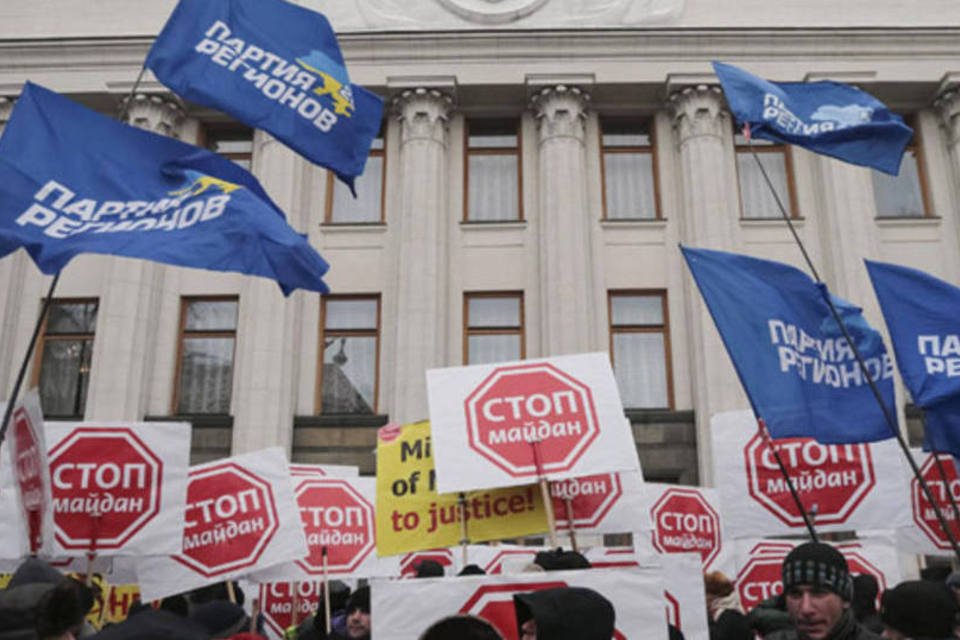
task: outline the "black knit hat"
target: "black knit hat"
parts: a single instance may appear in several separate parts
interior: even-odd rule
[[[814,542],[808,542],[795,547],[784,560],[782,567],[783,588],[785,593],[795,586],[807,585],[827,589],[835,593],[847,602],[851,601],[853,594],[852,581],[846,561],[842,554],[829,544]]]
[[[881,618],[884,624],[911,638],[943,638],[952,637],[954,618],[957,608],[954,600],[947,588],[940,584],[922,580],[904,582],[885,592],[881,600]]]

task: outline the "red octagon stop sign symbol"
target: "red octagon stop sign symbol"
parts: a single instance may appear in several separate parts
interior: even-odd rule
[[[519,640],[519,630],[517,626],[513,595],[517,593],[524,593],[549,589],[567,587],[568,583],[561,581],[525,583],[482,585],[460,608],[458,613],[477,616],[487,621],[497,629],[505,640]],[[613,638],[617,640],[626,640],[621,631],[615,630]]]
[[[336,573],[351,573],[370,555],[375,546],[374,507],[351,486],[349,482],[343,479],[318,477],[300,481],[295,492],[307,540],[308,556],[296,563],[311,575],[323,575],[323,548],[327,549],[327,570]]]
[[[23,407],[18,407],[13,414],[13,450],[15,457],[15,471],[23,509],[26,515],[31,553],[36,553],[42,544],[42,534],[43,512],[45,508],[44,483],[45,464],[43,457],[42,444],[28,413]]]
[[[420,563],[427,560],[437,562],[446,572],[446,568],[454,565],[454,557],[453,552],[448,549],[437,549],[428,551],[408,553],[401,560],[399,569],[401,577],[406,578],[414,577],[417,573],[417,569]]]
[[[600,474],[565,480],[551,481],[550,488],[557,529],[570,529],[570,515],[575,528],[590,528],[598,526],[622,494],[622,486],[618,474]],[[568,498],[570,507],[568,514]]]
[[[749,611],[762,601],[770,597],[780,594],[783,590],[782,581],[782,563],[786,554],[769,553],[754,556],[743,566],[738,574],[736,583],[739,596],[745,611]]]
[[[298,582],[262,583],[259,590],[260,608],[263,614],[265,624],[279,637],[283,637],[286,630],[293,622],[294,617],[293,612],[296,603],[297,621],[301,622],[317,612],[322,591],[320,583],[305,581]],[[297,591],[294,599],[294,587]]]
[[[872,456],[866,444],[823,445],[809,438],[778,439],[775,444],[805,507],[809,510],[816,510],[816,525],[843,524],[876,484]],[[793,499],[768,444],[758,431],[744,449],[749,495],[787,526],[804,527],[804,520]]]
[[[128,428],[102,428],[80,427],[73,431],[50,451],[49,458],[56,539],[65,548],[104,551],[121,548],[160,512],[163,462]]]
[[[721,550],[720,521],[718,514],[700,492],[691,489],[679,488],[668,488],[651,508],[651,517],[654,523],[653,546],[662,553],[688,552],[694,551],[700,554],[704,568],[708,567]]]
[[[934,454],[929,454],[921,468],[921,474],[955,538],[960,540],[960,525],[952,509],[950,494],[960,502],[960,482],[952,457],[948,455],[940,455],[947,482],[941,477]],[[911,503],[914,522],[937,548],[950,551],[951,546],[931,504],[922,490],[916,478],[911,481]]]
[[[599,434],[594,401],[589,387],[548,363],[535,363],[496,368],[466,399],[465,407],[469,446],[512,477],[522,477],[542,473],[553,473],[569,471]],[[538,470],[534,446],[542,468]]]
[[[174,556],[175,560],[206,577],[212,577],[252,566],[256,563],[278,529],[278,519],[274,496],[270,484],[248,470],[231,461],[191,471],[188,479],[186,512],[182,555]]]

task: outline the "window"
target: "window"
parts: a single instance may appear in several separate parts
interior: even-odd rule
[[[877,216],[881,218],[914,217],[924,217],[929,213],[924,161],[915,137],[903,155],[899,175],[893,176],[874,170],[872,174]]]
[[[741,133],[735,133],[736,159],[742,217],[746,219],[777,219],[782,217],[779,207],[751,151],[751,147]],[[765,140],[752,139],[752,148],[757,154],[774,188],[789,216],[796,217],[797,206],[792,177],[791,157],[784,145],[775,144]]]
[[[471,222],[486,222],[515,221],[523,219],[521,204],[521,174],[518,129],[517,121],[481,121],[467,122],[466,143],[465,209],[464,219]]]
[[[525,357],[523,294],[519,293],[483,292],[485,293],[466,293],[464,300],[464,316],[465,322],[463,359],[465,364],[482,364],[518,360]]]
[[[601,161],[603,180],[603,197],[604,217],[611,220],[656,219],[660,217],[655,151],[649,123],[604,120],[601,124]]]
[[[348,188],[330,172],[328,172],[326,216],[325,221],[329,224],[378,224],[383,222],[384,187],[386,170],[384,139],[381,135],[373,140],[370,153],[366,163],[364,173],[355,180],[357,199],[353,197]]]
[[[181,304],[180,333],[178,351],[177,382],[175,387],[174,410],[175,414],[228,414],[230,410],[234,351],[236,338],[238,303],[236,298],[184,298]]]
[[[319,413],[324,414],[375,414],[378,387],[380,317],[380,296],[329,296],[321,299],[321,334],[320,338],[321,362],[319,381]]]
[[[668,408],[672,406],[672,386],[670,381],[669,340],[666,300],[666,293],[661,291],[641,292],[609,292],[610,335],[612,360],[623,403],[626,408]]]
[[[33,382],[38,385],[43,413],[47,418],[82,418],[84,414],[99,302],[95,300],[55,300],[51,302],[45,324],[41,344],[38,350],[39,369]]]
[[[205,135],[206,148],[219,154],[226,158],[231,160],[248,170],[251,170],[252,162],[253,138],[253,131],[249,128],[238,126],[221,126],[211,125],[206,128]]]

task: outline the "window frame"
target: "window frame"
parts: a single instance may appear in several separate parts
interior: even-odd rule
[[[932,201],[929,184],[927,162],[923,147],[922,134],[915,117],[909,117],[906,122],[914,131],[912,139],[905,148],[904,153],[912,152],[916,158],[919,187],[923,212],[918,216],[886,215],[881,215],[876,196],[876,189],[871,178],[871,185],[874,198],[874,206],[875,220],[914,220],[935,218],[932,208]]]
[[[469,340],[471,336],[492,335],[519,335],[520,341],[520,352],[518,360],[526,358],[526,346],[525,307],[524,292],[520,290],[507,290],[505,291],[476,291],[464,292],[463,297],[462,334],[462,364],[467,365],[471,364],[469,360]],[[482,327],[470,328],[470,301],[476,299],[491,299],[494,298],[511,298],[519,300],[519,325],[515,327]]]
[[[231,415],[229,410],[225,413],[179,413],[180,388],[182,375],[185,338],[218,338],[233,337],[233,350],[231,356],[231,369],[235,365],[238,336],[237,326],[232,331],[218,330],[186,330],[187,310],[190,304],[196,302],[237,302],[237,314],[236,325],[239,326],[239,296],[233,295],[212,295],[210,296],[182,296],[180,310],[174,382],[171,407],[171,415],[197,415],[212,416]],[[231,370],[231,393],[230,404],[233,404],[232,386],[233,382],[233,370]]]
[[[382,225],[386,223],[385,209],[386,203],[387,173],[387,144],[386,131],[377,136],[383,141],[381,149],[370,149],[369,156],[382,158],[381,169],[381,184],[379,208],[379,219],[375,221],[337,221],[333,219],[334,193],[336,176],[331,170],[326,170],[326,186],[324,202],[324,225],[338,226],[361,225]]]
[[[463,136],[463,201],[462,222],[470,224],[497,224],[521,222],[525,222],[525,213],[523,203],[523,157],[522,134],[522,118],[468,118],[464,119]],[[482,155],[499,156],[515,155],[517,162],[517,215],[516,219],[492,220],[476,220],[470,218],[469,195],[470,158],[474,155]],[[504,123],[514,123],[516,143],[515,147],[470,147],[470,128],[471,122],[484,122],[489,124]]]
[[[326,337],[374,337],[376,341],[375,355],[372,415],[377,415],[379,408],[380,376],[382,328],[382,297],[380,293],[353,293],[349,294],[335,294],[321,296],[320,301],[319,334],[315,394],[315,415],[368,415],[366,414],[324,414],[322,405],[323,397],[323,365]],[[326,328],[327,310],[327,302],[345,300],[374,300],[376,304],[376,326],[375,330],[365,329],[334,329],[329,332]]]
[[[614,346],[614,339],[617,334],[650,333],[662,334],[664,342],[664,354],[667,400],[667,405],[663,407],[625,407],[626,409],[643,410],[673,410],[675,405],[673,374],[671,353],[670,322],[667,289],[610,289],[607,293],[607,313],[609,342],[608,346],[611,364],[615,372],[616,357]],[[662,324],[656,325],[651,324],[643,325],[613,325],[613,301],[614,297],[659,297],[661,305]]]
[[[765,140],[761,144],[737,143],[737,137],[741,132],[734,130],[734,163],[737,179],[737,185],[738,201],[741,221],[764,221],[783,220],[780,211],[775,217],[746,217],[740,172],[737,160],[741,153],[752,157],[751,149],[757,153],[762,161],[762,154],[782,154],[784,159],[784,167],[787,185],[787,203],[789,207],[789,219],[794,220],[802,219],[799,210],[792,149],[790,144],[774,143],[767,144]],[[777,194],[779,198],[783,201],[783,194]]]
[[[48,335],[47,330],[50,316],[49,309],[44,318],[38,338],[38,343],[33,356],[33,363],[31,375],[31,386],[39,389],[42,372],[43,357],[48,341],[84,340],[90,343],[90,367],[87,373],[88,377],[88,390],[94,364],[93,359],[93,352],[96,336],[96,322],[92,333],[63,333]],[[96,304],[97,317],[99,321],[99,297],[55,297],[50,300],[50,307],[60,304],[66,305],[75,304]],[[50,419],[84,419],[84,413],[67,415],[55,414],[50,415]],[[84,410],[86,407],[86,397],[84,397]],[[44,298],[40,301],[42,306],[46,299]]]
[[[649,146],[609,146],[604,143],[604,125],[616,125],[628,122],[620,119],[600,118],[599,143],[602,211],[602,221],[623,221],[627,222],[642,221],[664,221],[661,198],[660,177],[658,163],[657,141],[655,127],[655,121],[653,117],[644,119],[647,126],[646,133],[650,140]],[[654,208],[655,216],[651,218],[636,217],[622,218],[611,218],[608,213],[606,171],[606,153],[619,154],[626,154],[633,153],[651,156],[652,176],[654,191]]]

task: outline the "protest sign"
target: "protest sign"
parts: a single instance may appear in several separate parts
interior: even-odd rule
[[[27,529],[28,542],[31,553],[39,552],[44,542],[45,534],[50,532],[53,528],[49,468],[44,433],[42,413],[36,389],[25,394],[21,402],[14,408],[9,429],[9,450],[22,517]],[[0,405],[0,412],[6,408]]]
[[[781,567],[784,559],[791,550],[804,541],[786,540],[766,540],[745,538],[736,542],[736,559],[738,567],[736,586],[743,608],[748,611],[765,599],[778,595],[783,591]],[[868,574],[877,578],[881,595],[886,588],[898,584],[902,578],[897,552],[892,534],[865,536],[855,541],[833,544],[846,559],[851,575]]]
[[[623,533],[648,530],[652,527],[647,516],[643,477],[638,471],[618,473],[602,474],[564,480],[551,481],[549,488],[558,531],[569,531],[572,523],[575,531],[586,533]]]
[[[733,572],[733,556],[732,549],[726,534],[717,490],[701,487],[648,483],[645,487],[646,510],[654,528],[649,532],[639,532],[634,534],[635,543],[640,551],[646,554],[652,552],[668,554],[695,552],[700,555],[702,562],[702,571],[720,570],[726,572]]]
[[[135,556],[178,552],[183,524],[191,425],[184,423],[129,423],[67,423],[47,422],[45,426],[50,469],[54,532],[53,555],[82,556],[92,550],[98,554]]]
[[[264,630],[270,640],[283,640],[285,631],[294,623],[294,609],[296,613],[296,620],[300,622],[317,612],[322,594],[321,582],[313,581],[302,581],[300,582],[283,582],[261,583],[258,590],[260,607],[264,622]]]
[[[451,548],[439,548],[408,553],[400,557],[399,564],[399,578],[415,578],[421,563],[427,561],[438,564],[443,570],[446,576],[456,575],[462,567],[457,562],[456,550]]]
[[[616,619],[615,638],[623,640],[666,640],[667,632],[664,615],[663,574],[658,566],[631,569],[572,571],[494,576],[467,576],[454,579],[442,578],[407,581],[376,580],[372,582],[372,637],[387,637],[393,640],[416,640],[434,622],[443,616],[460,613],[478,616],[490,622],[506,640],[519,640],[513,601],[513,594],[568,586],[589,588],[601,594],[614,605]]]
[[[544,532],[548,528],[541,495],[535,486],[465,493],[462,500],[458,494],[439,495],[437,491],[430,423],[424,421],[401,426],[392,424],[380,429],[378,436],[377,463],[377,554],[384,556],[411,551],[456,545],[465,538],[470,541],[482,541],[516,537]],[[465,537],[461,512],[465,520]]]
[[[519,362],[436,369],[427,371],[428,399],[436,455],[437,487],[441,493],[532,483],[542,477],[553,480],[619,471],[640,471],[640,466],[631,430],[624,417],[623,408],[608,356],[604,353],[590,353]]]
[[[899,547],[904,551],[934,555],[953,556],[953,548],[929,501],[914,476],[906,487],[909,494],[911,523],[897,531]],[[960,523],[950,498],[960,502],[960,484],[954,458],[947,454],[940,454],[940,466],[932,453],[928,454],[918,449],[911,449],[911,453],[920,468],[920,472],[950,529],[956,539],[960,539]],[[941,476],[941,467],[945,476]]]
[[[305,536],[284,453],[280,448],[271,448],[191,467],[187,489],[187,504],[184,522],[176,541],[183,548],[174,555],[145,557],[138,560],[137,573],[144,600],[153,600],[215,582],[220,582],[263,568],[303,558],[307,553]]]
[[[359,467],[347,465],[289,464],[290,475],[295,478],[304,477],[357,477],[359,474]]]
[[[809,438],[787,438],[771,441],[779,452],[806,511],[812,514],[817,530],[823,532],[846,530],[885,529],[907,526],[909,522],[909,509],[904,488],[907,483],[900,452],[893,440],[867,444],[822,445]],[[710,422],[715,479],[723,506],[728,535],[734,538],[803,533],[806,529],[802,515],[790,493],[766,439],[761,435],[751,411],[715,414]]]
[[[285,563],[251,574],[251,579],[258,581],[302,580],[313,581],[320,579],[324,574],[338,578],[349,576],[364,577],[397,575],[399,563],[397,558],[378,558],[374,551],[376,538],[374,503],[376,487],[374,477],[327,477],[315,475],[301,475],[294,478],[294,491],[307,544],[308,554],[292,563]]]
[[[662,567],[664,579],[664,594],[667,610],[667,622],[682,632],[685,638],[706,640],[709,636],[708,623],[705,604],[705,594],[701,560],[698,553],[665,553],[659,555],[658,559]]]
[[[546,550],[546,547],[525,546],[506,544],[494,545],[469,545],[467,555],[468,563],[477,565],[489,575],[495,575],[521,573],[525,567],[533,562],[537,553]]]

